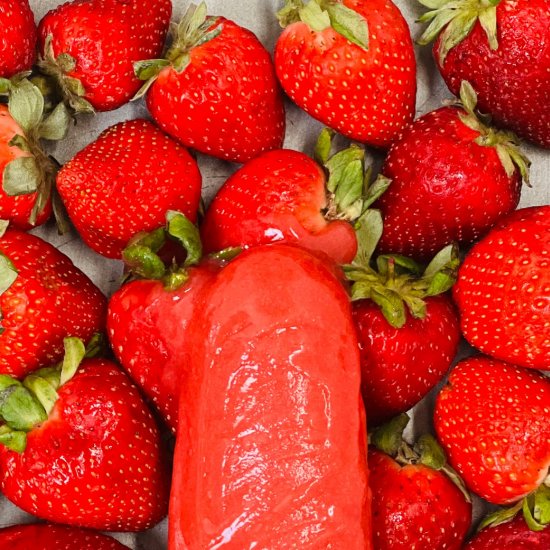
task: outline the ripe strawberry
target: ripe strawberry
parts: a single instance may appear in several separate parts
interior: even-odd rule
[[[42,369],[26,378],[23,384],[8,376],[0,376],[0,416],[4,421],[0,436],[0,486],[7,498],[28,513],[49,521],[109,531],[138,531],[150,528],[163,518],[167,510],[170,480],[162,446],[160,431],[139,392],[113,362],[102,359],[86,359],[80,364],[85,352],[81,340],[71,338],[65,341],[67,351],[63,364],[56,368]]]
[[[39,66],[42,72],[54,78],[67,103],[77,112],[106,111],[115,109],[128,102],[139,89],[140,83],[133,71],[133,62],[158,56],[162,53],[172,12],[171,0],[152,0],[145,3],[140,0],[76,0],[64,4],[48,12],[39,24]]]
[[[101,534],[85,530],[50,524],[30,524],[26,525],[18,525],[0,529],[0,550],[27,550],[31,548],[43,550],[127,550],[127,547],[119,543],[114,539]]]
[[[120,258],[122,251],[135,234],[156,229],[164,224],[165,216],[168,210],[182,211],[190,220],[195,221],[199,204],[201,188],[201,176],[196,162],[185,149],[146,120],[132,120],[114,125],[101,134],[98,139],[79,152],[58,174],[57,187],[70,217],[85,243],[97,252],[111,258]]]
[[[2,35],[0,39],[0,78],[10,78],[16,74],[31,69],[36,56],[37,31],[34,16],[27,0],[0,0],[0,28],[2,28]]]
[[[382,212],[385,226],[379,249],[384,252],[400,253],[418,259],[428,258],[443,247],[454,241],[464,244],[470,243],[488,231],[496,221],[516,208],[520,199],[521,178],[527,179],[529,163],[517,149],[517,142],[512,134],[496,131],[483,123],[475,114],[476,98],[470,86],[464,82],[461,93],[462,105],[445,107],[425,115],[415,122],[392,147],[381,172],[392,181],[392,185],[377,205]]]
[[[434,415],[435,429],[452,465],[462,477],[470,489],[492,503],[499,504],[514,503],[536,490],[547,478],[550,465],[550,425],[548,418],[550,407],[550,379],[537,372],[523,369],[485,357],[481,356],[461,361],[450,375],[448,384],[438,396]]]
[[[287,0],[287,5],[279,14],[281,25],[286,28],[279,38],[275,50],[275,63],[278,77],[285,91],[296,104],[322,123],[355,140],[386,149],[413,119],[415,110],[416,82],[416,63],[408,25],[397,7],[389,0],[338,0],[330,2],[323,0]]]
[[[550,293],[550,259],[548,255],[550,248],[550,205],[521,209],[507,217],[469,252],[459,272],[458,282],[454,290],[454,297],[460,312],[462,332],[468,341],[483,352],[496,358],[526,367],[550,370],[550,341],[548,325]]]
[[[96,333],[104,329],[106,300],[85,274],[75,267],[69,258],[38,237],[9,228],[0,239],[0,309],[2,314],[0,340],[0,373],[20,377],[42,366],[59,360],[63,355],[63,339],[68,336],[75,336],[87,341]]]
[[[152,116],[162,129],[185,145],[199,151],[228,161],[245,162],[265,151],[281,147],[285,131],[285,119],[283,102],[270,56],[253,33],[222,17],[207,16],[207,6],[202,2],[198,7],[192,6],[177,28],[173,43],[165,58],[136,64],[136,75],[147,81],[138,97],[147,91],[147,106]]]
[[[433,20],[420,42],[427,44],[442,32],[434,46],[434,55],[442,75],[450,90],[456,95],[463,80],[469,81],[478,94],[481,111],[492,115],[496,124],[509,128],[521,136],[545,147],[550,147],[550,114],[548,110],[550,93],[550,0],[490,0],[481,2],[446,0],[435,2],[431,0],[418,0],[423,4],[433,9],[420,19],[426,21]]]

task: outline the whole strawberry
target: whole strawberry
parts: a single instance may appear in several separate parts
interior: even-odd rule
[[[413,119],[415,110],[416,82],[416,64],[409,28],[397,7],[389,0],[307,0],[287,0],[286,7],[278,14],[281,25],[286,28],[279,38],[275,50],[275,63],[278,77],[285,91],[298,106],[323,123],[350,138],[373,146],[387,148]]]
[[[85,351],[81,340],[71,338],[65,341],[67,352],[60,367],[42,369],[27,377],[22,383],[8,376],[0,375],[0,417],[4,422],[0,435],[0,488],[8,499],[28,513],[49,521],[109,531],[140,531],[154,526],[167,512],[170,480],[159,431],[154,419],[137,389],[113,362],[102,359],[83,359]]]
[[[548,325],[550,308],[550,206],[540,206],[518,210],[506,218],[469,252],[459,272],[458,281],[454,289],[454,298],[460,312],[462,333],[469,342],[484,353],[505,361],[526,367],[545,370],[550,370],[550,335]]]
[[[285,131],[285,116],[283,102],[269,53],[252,32],[223,17],[207,16],[207,6],[202,2],[198,7],[192,6],[178,26],[166,59],[158,59],[136,64],[136,74],[147,82],[139,95],[147,92],[147,106],[152,116],[162,129],[185,145],[207,154],[232,162],[246,162],[264,151],[281,147]]]
[[[48,12],[39,24],[39,66],[42,72],[54,78],[60,91],[69,105],[77,112],[106,111],[116,109],[129,101],[140,88],[140,82],[133,72],[133,62],[160,56],[164,46],[172,11],[171,0],[152,0],[144,3],[140,0],[76,0],[64,4]]]
[[[37,237],[14,229],[8,229],[0,239],[0,278],[1,282],[0,309],[2,316],[0,338],[0,373],[21,377],[42,366],[60,360],[63,355],[63,339],[68,336],[76,336],[88,342],[95,333],[104,330],[106,303],[105,298],[84,273],[74,266],[71,260],[48,243]]]
[[[167,136],[149,121],[139,119],[116,124],[101,134],[98,139],[87,146],[62,168],[57,177],[57,188],[71,219],[86,244],[100,254],[112,258],[120,258],[123,250],[133,236],[140,232],[154,230],[164,225],[166,213],[170,210],[180,211],[193,221],[196,219],[201,189],[201,177],[197,164],[185,148]]]
[[[438,36],[433,52],[442,75],[450,90],[456,95],[463,80],[469,81],[477,92],[481,111],[492,115],[496,124],[509,128],[522,137],[544,147],[550,147],[550,47],[550,0],[493,0],[481,1],[461,0],[457,1],[445,0],[434,3],[430,0],[418,0],[432,10],[420,19],[432,22],[420,41],[426,44]]]
[[[10,78],[16,74],[30,69],[36,57],[36,51],[37,31],[34,16],[29,5],[29,0],[0,0],[0,26],[2,33],[0,40],[0,78]]]
[[[528,505],[535,491],[548,489],[543,484],[548,475],[550,464],[550,424],[547,419],[550,408],[550,380],[542,374],[485,357],[480,356],[461,361],[451,373],[448,383],[438,396],[434,414],[435,429],[452,465],[458,472],[470,489],[490,502],[497,504],[515,503],[526,497]]]
[[[515,209],[519,203],[522,177],[527,180],[529,162],[518,151],[516,138],[508,133],[498,132],[483,123],[475,113],[476,97],[470,86],[465,82],[461,88],[462,105],[444,107],[425,115],[416,121],[392,147],[381,172],[393,181],[390,188],[377,204],[384,216],[384,232],[380,244],[381,252],[399,253],[421,260],[428,258],[443,247],[453,242],[469,244],[484,234],[502,217]]]
[[[466,545],[464,550],[547,550],[550,546],[550,528],[546,528],[541,531],[534,531],[530,529],[523,518],[518,517],[512,521],[501,524],[494,527],[483,529]]]

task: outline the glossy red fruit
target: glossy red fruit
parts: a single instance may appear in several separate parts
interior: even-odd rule
[[[111,258],[120,258],[123,250],[133,236],[140,232],[153,230],[164,225],[166,213],[170,210],[180,211],[193,221],[196,219],[201,189],[201,176],[196,162],[186,150],[148,121],[139,119],[116,124],[101,134],[98,139],[79,152],[59,173],[57,179],[58,190],[70,217],[85,243],[97,252]]]
[[[457,471],[471,490],[492,503],[505,504],[516,502],[539,487],[548,475],[550,464],[550,426],[548,419],[550,408],[550,380],[537,372],[527,370],[485,357],[481,356],[461,361],[450,375],[448,384],[438,396],[434,414],[435,429],[452,465]]]
[[[106,299],[82,271],[75,267],[69,258],[38,237],[11,228],[0,239],[0,261],[2,265],[2,289],[8,288],[0,295],[0,309],[2,313],[0,341],[0,374],[8,374],[20,377],[38,368],[60,360],[63,355],[63,339],[68,336],[80,337],[87,342],[94,333],[103,331],[105,324]]]
[[[31,549],[42,550],[124,550],[128,548],[110,537],[90,531],[51,524],[30,524],[26,525],[18,525],[0,529],[0,550],[27,550]]]
[[[454,297],[460,312],[462,332],[468,341],[483,352],[496,358],[522,366],[544,370],[550,370],[550,337],[548,323],[550,312],[550,205],[521,209],[507,217],[470,251],[461,267],[457,284],[454,290]]]
[[[345,548],[371,550],[370,499],[367,482],[365,413],[360,398],[360,375],[358,349],[347,296],[342,286],[321,260],[300,248],[283,245],[268,245],[245,251],[221,271],[208,293],[193,326],[192,373],[182,392],[169,527],[169,548],[211,548],[223,544],[231,548],[266,547]]]
[[[415,110],[416,82],[416,63],[408,25],[397,7],[389,0],[342,0],[332,3],[311,0],[306,10],[300,10],[297,2],[289,1],[279,15],[282,26],[286,27],[276,43],[275,62],[278,77],[285,91],[298,106],[323,123],[350,138],[374,146],[387,148],[413,119]]]
[[[154,0],[144,3],[140,0],[78,0],[65,3],[48,12],[39,25],[40,66],[42,71],[56,79],[68,103],[77,111],[107,111],[115,109],[128,102],[140,88],[140,81],[134,74],[133,63],[142,60],[159,57],[163,50],[172,12],[171,0]]]

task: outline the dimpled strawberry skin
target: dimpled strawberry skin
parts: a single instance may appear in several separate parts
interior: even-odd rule
[[[463,360],[454,369],[447,384],[437,398],[434,416],[435,431],[447,454],[450,463],[458,472],[472,491],[494,504],[504,505],[517,501],[538,487],[546,478],[550,464],[550,379],[537,372],[520,368],[486,357],[481,356]]]

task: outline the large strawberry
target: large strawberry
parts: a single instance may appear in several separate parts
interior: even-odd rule
[[[451,374],[448,383],[437,398],[434,416],[435,429],[452,465],[462,477],[470,489],[492,503],[507,504],[525,500],[517,504],[531,521],[531,513],[539,523],[550,523],[550,518],[547,512],[542,516],[537,511],[537,500],[548,498],[549,489],[543,484],[548,482],[550,463],[550,425],[548,418],[550,407],[550,380],[542,374],[485,357],[480,356],[460,361]]]
[[[94,334],[104,329],[106,304],[105,298],[84,273],[74,266],[71,260],[48,243],[35,236],[9,228],[0,239],[0,308],[2,316],[0,338],[0,373],[20,377],[42,366],[59,360],[63,354],[63,339],[68,336],[76,336],[88,341]]]
[[[377,204],[384,217],[384,232],[380,244],[381,251],[404,254],[417,259],[426,259],[451,242],[469,244],[489,230],[496,221],[516,208],[520,199],[522,177],[527,180],[529,161],[518,151],[516,138],[508,133],[495,131],[475,114],[476,95],[466,82],[461,89],[462,105],[444,107],[419,118],[392,147],[381,172],[393,181],[390,188]]]
[[[480,110],[492,114],[496,124],[510,128],[521,136],[545,147],[550,147],[550,0],[418,0],[431,9],[420,20],[432,21],[420,42],[426,44],[439,35],[433,51],[442,75],[451,91],[457,95],[463,79],[469,81],[478,94]]]
[[[249,162],[228,179],[218,192],[207,211],[201,230],[205,250],[210,252],[232,247],[247,247],[276,242],[287,241],[309,249],[324,252],[338,263],[349,263],[354,257],[358,246],[353,227],[348,221],[353,221],[387,188],[389,181],[381,178],[364,193],[365,184],[370,185],[364,166],[365,150],[355,146],[330,156],[331,142],[331,133],[323,130],[317,146],[317,163],[303,153],[285,149],[268,152]]]
[[[279,14],[281,25],[286,28],[278,40],[275,52],[275,63],[278,77],[285,91],[296,104],[324,124],[355,140],[385,149],[397,138],[402,130],[413,120],[415,109],[416,83],[416,63],[408,25],[397,7],[389,0],[287,0],[286,6]]]
[[[102,359],[83,359],[85,351],[81,340],[70,338],[65,340],[66,353],[63,363],[57,367],[42,369],[28,376],[22,383],[7,375],[0,375],[0,419],[4,421],[0,429],[0,487],[6,497],[25,511],[49,521],[110,531],[138,531],[150,528],[163,518],[167,510],[170,480],[159,429],[138,390],[113,362]]]
[[[0,26],[2,33],[0,40],[0,78],[9,78],[20,72],[28,70],[32,67],[36,54],[37,31],[33,14],[29,5],[29,0],[0,0]]]
[[[199,7],[191,6],[176,30],[172,45],[165,58],[136,64],[136,74],[147,82],[139,95],[147,92],[147,105],[152,116],[161,128],[187,146],[207,154],[233,162],[246,162],[264,151],[281,147],[285,131],[285,117],[283,103],[270,55],[252,32],[223,17],[207,16],[207,6],[202,1]]]
[[[172,11],[171,0],[153,0],[146,2],[139,0],[72,0],[48,12],[39,24],[39,48],[40,52],[39,67],[46,74],[53,77],[60,91],[69,105],[77,112],[104,111],[115,109],[128,102],[139,89],[140,83],[133,72],[133,62],[161,55],[163,49]]]
[[[58,174],[57,187],[70,217],[86,244],[99,253],[110,258],[120,258],[123,250],[133,236],[142,231],[152,231],[164,225],[167,210],[182,211],[191,221],[196,221],[201,189],[201,177],[197,164],[186,149],[166,135],[150,122],[139,119],[119,123],[106,130],[94,141],[77,154]]]
[[[550,311],[550,206],[539,206],[519,210],[506,218],[469,252],[459,272],[458,282],[454,290],[454,297],[460,311],[463,334],[471,344],[486,354],[522,366],[550,371],[550,336],[548,323]]]

